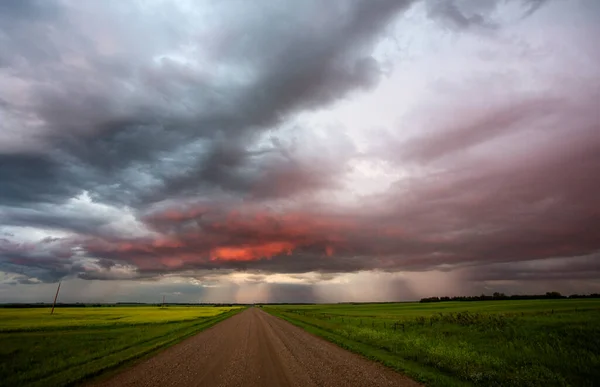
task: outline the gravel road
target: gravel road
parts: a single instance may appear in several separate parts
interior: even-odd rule
[[[314,336],[291,324],[268,314],[257,308],[250,308],[156,355],[106,379],[94,382],[92,386],[118,387],[123,386],[268,386],[390,386],[407,387],[420,386],[416,382],[379,364],[347,351],[333,344]]]

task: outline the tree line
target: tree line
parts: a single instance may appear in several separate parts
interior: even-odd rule
[[[548,292],[544,294],[534,295],[508,295],[498,292],[493,293],[493,295],[487,295],[483,294],[479,296],[458,296],[450,297],[446,296],[440,297],[433,297],[421,298],[420,303],[455,301],[479,301],[502,300],[525,300],[548,299],[568,299],[595,298],[600,298],[600,294],[595,293],[584,295],[578,294],[574,294],[567,296],[561,294],[561,293],[553,291],[554,292]]]

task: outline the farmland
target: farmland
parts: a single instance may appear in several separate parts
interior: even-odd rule
[[[52,316],[47,308],[17,309],[0,309],[0,386],[36,386],[67,385],[98,374],[154,352],[158,349],[174,344],[189,336],[213,325],[240,311],[240,307],[176,306],[162,307],[154,306],[136,306],[132,307],[109,307],[57,308]]]
[[[594,386],[600,382],[600,300],[589,299],[585,300],[545,300],[376,304],[296,305],[264,305],[264,310],[348,349],[383,363],[430,386]]]

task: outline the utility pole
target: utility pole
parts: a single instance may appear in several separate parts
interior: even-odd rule
[[[51,315],[53,314],[55,307],[56,303],[60,288],[61,284],[61,281],[59,281],[58,287],[55,295],[51,311]]]
[[[163,307],[165,307],[165,295],[163,295],[162,306]]]

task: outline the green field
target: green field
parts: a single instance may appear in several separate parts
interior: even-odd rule
[[[594,299],[565,300],[545,300],[372,304],[298,305],[281,305],[263,306],[264,310],[348,349],[379,361],[408,375],[429,386],[600,386],[600,300]]]
[[[0,308],[0,386],[55,386],[72,384],[151,353],[161,348],[171,345],[240,311],[240,307],[176,306],[162,307],[154,306],[137,306],[133,307],[95,307],[57,308],[52,316],[47,308],[18,309]]]

